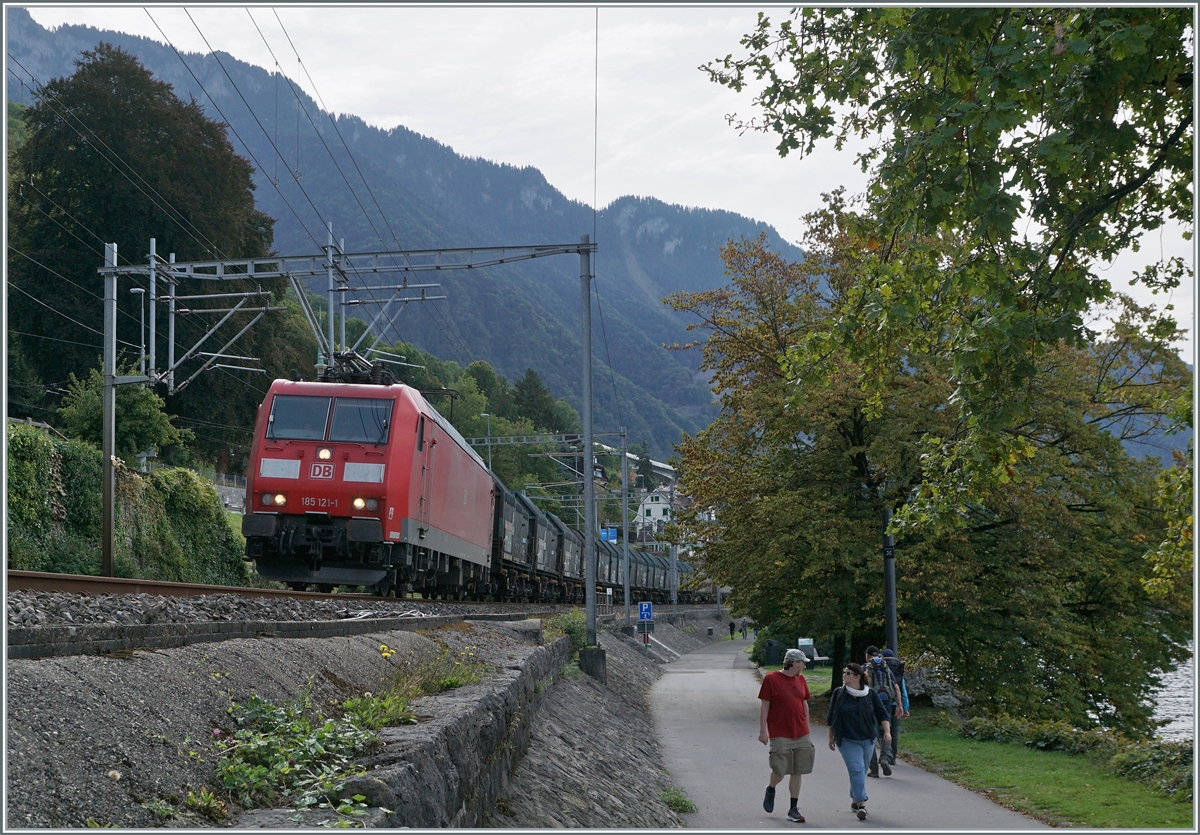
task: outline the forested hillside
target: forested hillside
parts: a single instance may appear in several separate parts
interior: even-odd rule
[[[564,197],[536,170],[458,156],[451,148],[399,126],[387,131],[370,127],[354,116],[340,115],[335,122],[289,80],[223,55],[176,54],[172,49],[146,39],[70,25],[51,32],[35,24],[23,9],[8,9],[9,99],[32,105],[36,86],[72,73],[79,54],[104,40],[130,53],[185,101],[191,96],[209,118],[229,123],[229,142],[254,167],[255,207],[274,219],[274,250],[281,254],[316,254],[325,242],[327,221],[351,251],[578,242],[582,233],[592,234],[600,247],[594,263],[599,306],[593,313],[596,429],[628,428],[632,438],[646,438],[655,457],[667,457],[683,433],[698,431],[715,415],[706,381],[691,356],[662,348],[685,338],[685,319],[660,302],[672,290],[702,291],[726,281],[717,249],[731,238],[766,233],[770,246],[792,260],[801,255],[764,224],[726,212],[676,207],[648,197],[623,197],[599,212]],[[483,359],[512,381],[534,367],[552,393],[578,407],[581,388],[578,259],[562,257],[440,277],[445,301],[409,304],[388,331],[386,342],[401,340],[464,366]],[[180,233],[165,217],[158,238],[158,251],[168,252]]]

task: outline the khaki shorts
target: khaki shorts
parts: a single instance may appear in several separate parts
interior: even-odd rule
[[[811,734],[798,738],[772,737],[769,741],[769,762],[772,772],[781,777],[792,774],[808,774],[812,772],[815,759],[815,747],[811,740]]]

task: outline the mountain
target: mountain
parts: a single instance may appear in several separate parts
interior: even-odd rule
[[[670,291],[711,289],[726,281],[718,250],[730,238],[765,234],[773,250],[792,260],[802,255],[767,225],[729,212],[674,206],[649,197],[622,197],[594,215],[590,207],[564,197],[538,170],[460,156],[449,146],[400,126],[385,131],[344,113],[333,120],[284,76],[239,61],[226,54],[181,53],[149,39],[77,25],[45,30],[23,9],[9,7],[7,13],[9,98],[33,102],[30,90],[54,77],[70,75],[78,55],[104,40],[132,54],[183,98],[194,97],[211,118],[228,123],[234,148],[254,164],[257,207],[275,218],[275,249],[284,256],[320,253],[329,221],[349,251],[575,243],[589,233],[599,246],[593,263],[600,306],[593,308],[593,401],[597,433],[627,427],[631,442],[649,441],[652,456],[665,459],[684,432],[695,433],[717,414],[696,352],[672,352],[662,346],[687,340],[686,320],[660,302]],[[386,335],[464,365],[481,358],[512,381],[534,367],[553,393],[579,407],[581,387],[580,283],[578,258],[562,256],[472,271],[438,274],[445,301],[409,304]],[[311,286],[323,293],[323,280]]]

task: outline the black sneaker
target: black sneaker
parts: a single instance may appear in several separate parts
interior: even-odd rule
[[[866,819],[867,813],[865,807],[865,805],[857,802],[852,802],[851,807],[860,821]]]
[[[885,776],[891,776],[892,770],[890,766],[887,761],[880,760],[880,766]]]
[[[763,807],[765,811],[769,813],[773,812],[776,789],[773,787],[767,787],[763,801]]]
[[[876,769],[872,769],[867,772],[867,777],[877,778],[879,777],[878,770]]]
[[[804,823],[805,819],[797,807],[793,807],[788,810],[787,817],[788,819],[795,822]]]

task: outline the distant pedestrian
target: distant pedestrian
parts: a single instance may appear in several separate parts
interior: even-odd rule
[[[892,716],[892,740],[891,747],[893,764],[898,754],[898,737],[900,733],[901,718],[907,718],[909,714],[909,697],[905,681],[905,664],[895,653],[892,649],[888,648],[882,651],[883,662],[889,669],[900,688],[901,710],[900,714]]]
[[[742,636],[744,641],[748,636],[748,627],[747,622],[744,617],[741,621],[740,629]]]
[[[730,636],[731,640],[735,637],[736,625],[735,621],[730,620],[729,627]]]
[[[827,714],[828,742],[830,750],[838,750],[845,762],[850,782],[851,809],[861,821],[867,817],[866,803],[868,799],[865,776],[874,753],[877,729],[882,729],[882,738],[885,745],[890,743],[891,736],[889,716],[878,694],[869,685],[863,668],[859,664],[848,663],[842,673],[843,685],[833,690]]]
[[[815,747],[810,738],[808,701],[811,694],[803,674],[807,659],[799,649],[789,649],[785,655],[782,670],[769,673],[763,679],[760,691],[759,741],[769,746],[769,761],[771,772],[762,805],[767,813],[773,812],[777,785],[782,781],[785,774],[789,776],[790,807],[786,818],[803,824],[805,820],[798,807],[802,775],[811,773],[815,759]]]
[[[900,689],[892,675],[889,667],[884,664],[879,649],[873,645],[867,647],[865,654],[865,663],[864,668],[869,686],[877,692],[889,717],[889,722],[902,713]],[[891,766],[896,765],[890,742],[886,746],[882,745],[878,754],[872,754],[868,777],[878,778],[880,769],[886,777],[891,775]]]

